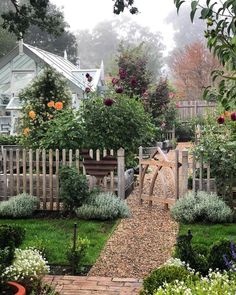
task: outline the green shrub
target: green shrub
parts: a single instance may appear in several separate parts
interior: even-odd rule
[[[18,247],[22,242],[24,238],[25,234],[25,230],[17,226],[1,225],[0,226],[0,293],[2,288],[6,279],[6,278],[2,276],[2,275],[6,268],[7,267],[12,263],[14,257],[15,247]]]
[[[65,210],[68,211],[72,212],[77,208],[83,204],[88,197],[89,195],[89,190],[87,181],[86,176],[78,174],[77,168],[75,167],[71,167],[65,166],[60,169],[60,198],[63,203]]]
[[[231,241],[226,239],[222,239],[213,244],[210,249],[209,253],[209,257],[208,259],[210,268],[214,270],[216,269],[223,270],[228,269],[228,268],[224,260],[223,255],[226,255],[227,257],[231,257],[231,253],[230,248]]]
[[[158,288],[164,285],[164,283],[170,283],[176,280],[183,281],[187,280],[188,279],[195,279],[195,276],[189,272],[186,268],[172,265],[173,266],[164,266],[153,271],[149,276],[144,279],[143,285],[143,289],[140,294],[143,295],[153,295],[155,291],[156,292]]]
[[[3,217],[19,218],[32,216],[33,212],[36,210],[39,203],[39,199],[37,197],[31,196],[25,193],[12,197],[7,201],[4,201],[0,203],[0,216]]]
[[[2,225],[0,225],[0,249],[2,249],[9,246],[14,245],[14,247],[19,247],[23,241],[23,240],[25,237],[25,229],[22,228],[18,226]]]
[[[224,223],[232,221],[233,215],[232,211],[225,203],[222,199],[215,194],[198,191],[195,197],[193,192],[188,193],[183,197],[179,199],[176,203],[171,209],[171,214],[174,219],[179,222],[186,223],[194,223],[198,222],[213,223]]]
[[[88,248],[90,243],[88,239],[87,238],[84,238],[78,237],[76,244],[75,250],[71,244],[67,252],[67,258],[69,262],[71,267],[74,268],[75,271],[78,271],[81,263],[82,258],[84,257]]]
[[[156,295],[164,295],[168,294],[172,295],[189,294],[206,295],[206,294],[210,295],[217,294],[228,294],[232,295],[236,294],[236,279],[229,273],[225,273],[221,274],[218,272],[216,273],[212,272],[206,277],[200,277],[196,280],[191,280],[191,278],[186,280],[173,281],[164,285],[158,289],[159,290],[153,294]]]
[[[112,219],[129,217],[130,214],[129,209],[126,203],[122,200],[113,194],[111,193],[102,193],[98,194],[94,194],[89,197],[88,202],[77,209],[76,212],[77,216],[82,219],[94,219],[105,220]]]
[[[182,235],[177,238],[177,241],[175,249],[175,257],[179,258],[182,262],[183,261],[196,271],[202,273],[200,274],[205,275],[208,273],[209,267],[207,256],[208,254],[205,248],[203,251],[203,248],[199,247],[193,247],[191,242],[192,240],[192,235],[190,231],[189,230],[187,235]]]
[[[0,135],[0,145],[15,145],[19,144],[19,137],[10,135]]]

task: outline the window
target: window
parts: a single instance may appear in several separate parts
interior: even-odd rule
[[[27,72],[13,71],[12,74],[11,88],[11,92],[13,96],[17,96],[17,94],[31,82],[35,75],[35,71]]]

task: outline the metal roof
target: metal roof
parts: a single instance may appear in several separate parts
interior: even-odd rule
[[[85,90],[86,86],[86,81],[82,80],[80,76],[75,75],[71,72],[76,71],[77,71],[81,70],[76,67],[76,66],[66,59],[60,56],[54,54],[32,46],[24,43],[23,46],[29,50],[37,56],[47,64],[56,70],[60,73],[66,78],[74,84],[83,90]]]

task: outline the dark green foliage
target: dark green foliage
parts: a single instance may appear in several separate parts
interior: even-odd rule
[[[87,181],[86,176],[78,174],[77,168],[73,167],[63,166],[60,170],[60,198],[63,203],[65,211],[66,210],[67,210],[72,213],[75,209],[81,206],[88,197],[89,195],[89,190]]]
[[[82,126],[81,122],[72,109],[68,109],[62,111],[56,115],[54,119],[50,121],[48,121],[43,125],[47,125],[46,131],[43,136],[39,144],[40,148],[51,149],[60,149],[58,150],[67,149],[67,150],[71,149],[73,150],[81,148],[84,138]]]
[[[189,264],[190,267],[196,271],[200,272],[202,275],[206,275],[208,272],[209,267],[208,263],[207,256],[204,255],[204,251],[207,254],[205,250],[201,249],[200,250],[196,247],[192,248],[192,235],[190,231],[189,230],[187,235],[182,235],[177,238],[177,241],[175,251],[175,256],[186,263]]]
[[[81,116],[85,132],[85,146],[89,148],[98,149],[106,148],[107,149],[113,149],[117,150],[122,146],[125,150],[126,156],[130,153],[136,153],[139,146],[151,143],[155,135],[155,127],[151,122],[151,118],[144,110],[142,103],[126,96],[117,94],[112,96],[114,103],[110,106],[105,106],[103,98],[97,98],[86,100],[82,109],[81,110]]]
[[[223,258],[223,255],[226,255],[227,257],[231,257],[230,244],[231,243],[230,240],[224,239],[222,239],[213,244],[210,249],[209,254],[209,259],[208,257],[209,263],[209,267],[213,269],[214,270],[216,269],[223,270],[227,269],[227,266]]]
[[[63,14],[60,12],[56,13],[58,14],[50,15],[48,11],[49,0],[44,0],[30,1],[25,4],[24,1],[22,4],[15,0],[11,0],[12,6],[8,11],[1,13],[1,17],[3,18],[3,22],[2,27],[10,32],[14,33],[19,40],[24,36],[28,29],[32,25],[36,25],[49,33],[53,33],[57,35],[63,32],[63,28],[61,25],[61,19],[63,18]]]
[[[75,272],[79,270],[79,268],[81,265],[81,261],[84,257],[88,248],[90,243],[88,239],[86,238],[82,238],[78,237],[76,242],[75,249],[74,246],[70,246],[67,252],[67,258],[71,267],[73,268]]]
[[[127,8],[131,14],[135,14],[138,13],[138,9],[132,4],[134,4],[134,0],[115,0],[113,11],[115,14],[119,14],[125,10]]]
[[[0,135],[0,145],[15,145],[19,144],[19,137],[10,135]]]
[[[143,285],[143,289],[140,294],[143,295],[153,295],[157,289],[165,283],[165,282],[170,283],[174,281],[175,280],[184,281],[190,278],[194,279],[194,276],[187,271],[184,267],[174,266],[164,266],[162,267],[157,269],[152,272],[149,276],[144,279]]]
[[[23,116],[21,123],[22,132],[24,136],[23,135],[21,139],[21,143],[24,147],[29,148],[40,148],[40,140],[43,139],[46,132],[50,124],[49,124],[54,118],[56,116],[61,113],[70,106],[71,102],[71,93],[66,81],[62,75],[49,67],[45,67],[44,71],[38,76],[34,80],[30,85],[20,92],[19,96],[21,101],[23,102],[23,106],[22,110]],[[55,105],[59,103],[62,104],[62,109],[57,109]],[[30,111],[34,113],[35,117],[33,118],[29,116]],[[47,104],[53,102],[54,107]],[[26,133],[25,130],[29,130]]]
[[[14,257],[14,252],[16,247],[19,247],[23,240],[25,236],[25,231],[23,228],[13,225],[15,226],[4,225],[0,225],[0,273],[1,274],[4,270],[6,267],[10,265]],[[3,279],[0,274],[0,276],[0,290],[1,292],[2,285],[4,280]]]
[[[22,243],[25,236],[25,230],[22,228],[18,226],[0,225],[0,248],[3,249],[3,248],[11,245],[12,243],[14,246],[15,247],[19,247],[21,243]]]

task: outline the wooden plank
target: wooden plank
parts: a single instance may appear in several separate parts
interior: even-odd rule
[[[29,182],[30,188],[29,192],[30,190],[30,195],[33,195],[33,158],[32,149],[30,149],[29,152]]]
[[[20,194],[20,162],[19,149],[17,149],[16,152],[16,189],[17,195]]]
[[[64,148],[62,151],[62,162],[63,166],[66,165],[66,151]]]
[[[196,157],[195,153],[193,153],[193,157],[192,170],[193,168],[192,177],[192,189],[194,193],[195,196],[196,194]]]
[[[72,167],[73,159],[72,161],[73,157],[72,149],[70,149],[69,152],[69,167]]]
[[[182,185],[181,190],[181,195],[184,196],[188,191],[188,169],[189,171],[188,162],[188,151],[182,151],[182,162],[181,185]]]
[[[23,192],[26,192],[26,151],[27,150],[23,149],[22,161],[23,169]]]
[[[93,158],[93,150],[91,149],[90,148],[89,153],[90,158],[94,159]]]
[[[107,186],[107,177],[106,175],[103,179],[103,184],[104,190],[106,193],[108,189]],[[103,158],[107,157],[107,150],[105,149],[103,149]]]
[[[51,148],[49,151],[49,189],[50,205],[50,210],[53,210],[53,152]]]
[[[110,188],[111,192],[114,192],[114,171],[111,171],[110,174]],[[114,156],[114,151],[112,148],[110,151],[110,156]]]
[[[157,166],[166,167],[173,168],[175,167],[175,163],[173,162],[168,162],[164,160],[160,160],[151,159],[147,160],[142,160],[141,163],[143,165],[148,165]],[[180,166],[180,163],[179,164]]]
[[[142,203],[142,194],[143,190],[142,181],[142,166],[141,162],[143,158],[143,148],[141,145],[139,148],[139,201],[141,205]]]
[[[125,197],[125,159],[124,161],[125,152],[123,148],[121,148],[117,151],[118,169],[117,173],[118,175],[118,197],[122,199],[126,198]]]
[[[39,199],[40,197],[39,193],[40,185],[40,172],[39,168],[40,152],[38,148],[36,151],[36,194]]]
[[[43,184],[43,210],[46,210],[47,206],[46,201],[47,203],[46,196],[47,198],[46,191],[46,152],[44,148],[42,151],[42,167],[43,181],[42,186]]]
[[[96,161],[100,161],[100,150],[98,148],[96,151]]]
[[[211,184],[210,175],[210,162],[208,162],[207,165],[207,192],[210,193],[210,182]]]
[[[55,171],[56,175],[56,207],[58,211],[60,209],[59,196],[59,159],[60,161],[59,156],[59,151],[60,150],[56,149],[56,173]]]
[[[200,156],[200,169],[199,176],[200,174],[199,179],[200,177],[199,182],[199,190],[202,191],[203,189],[203,153],[201,153]]]
[[[10,195],[13,196],[14,194],[14,187],[13,172],[13,149],[10,149],[10,155],[9,159],[10,163],[9,162],[10,177],[9,181],[10,191]]]
[[[80,154],[79,149],[76,149],[76,167],[79,175],[80,171],[80,158],[79,160]]]
[[[179,150],[175,150],[175,198],[178,199],[179,199]]]
[[[3,152],[3,166],[4,182],[4,199],[7,200],[8,190],[8,186],[7,171],[7,153],[6,149],[3,149],[2,154]]]

